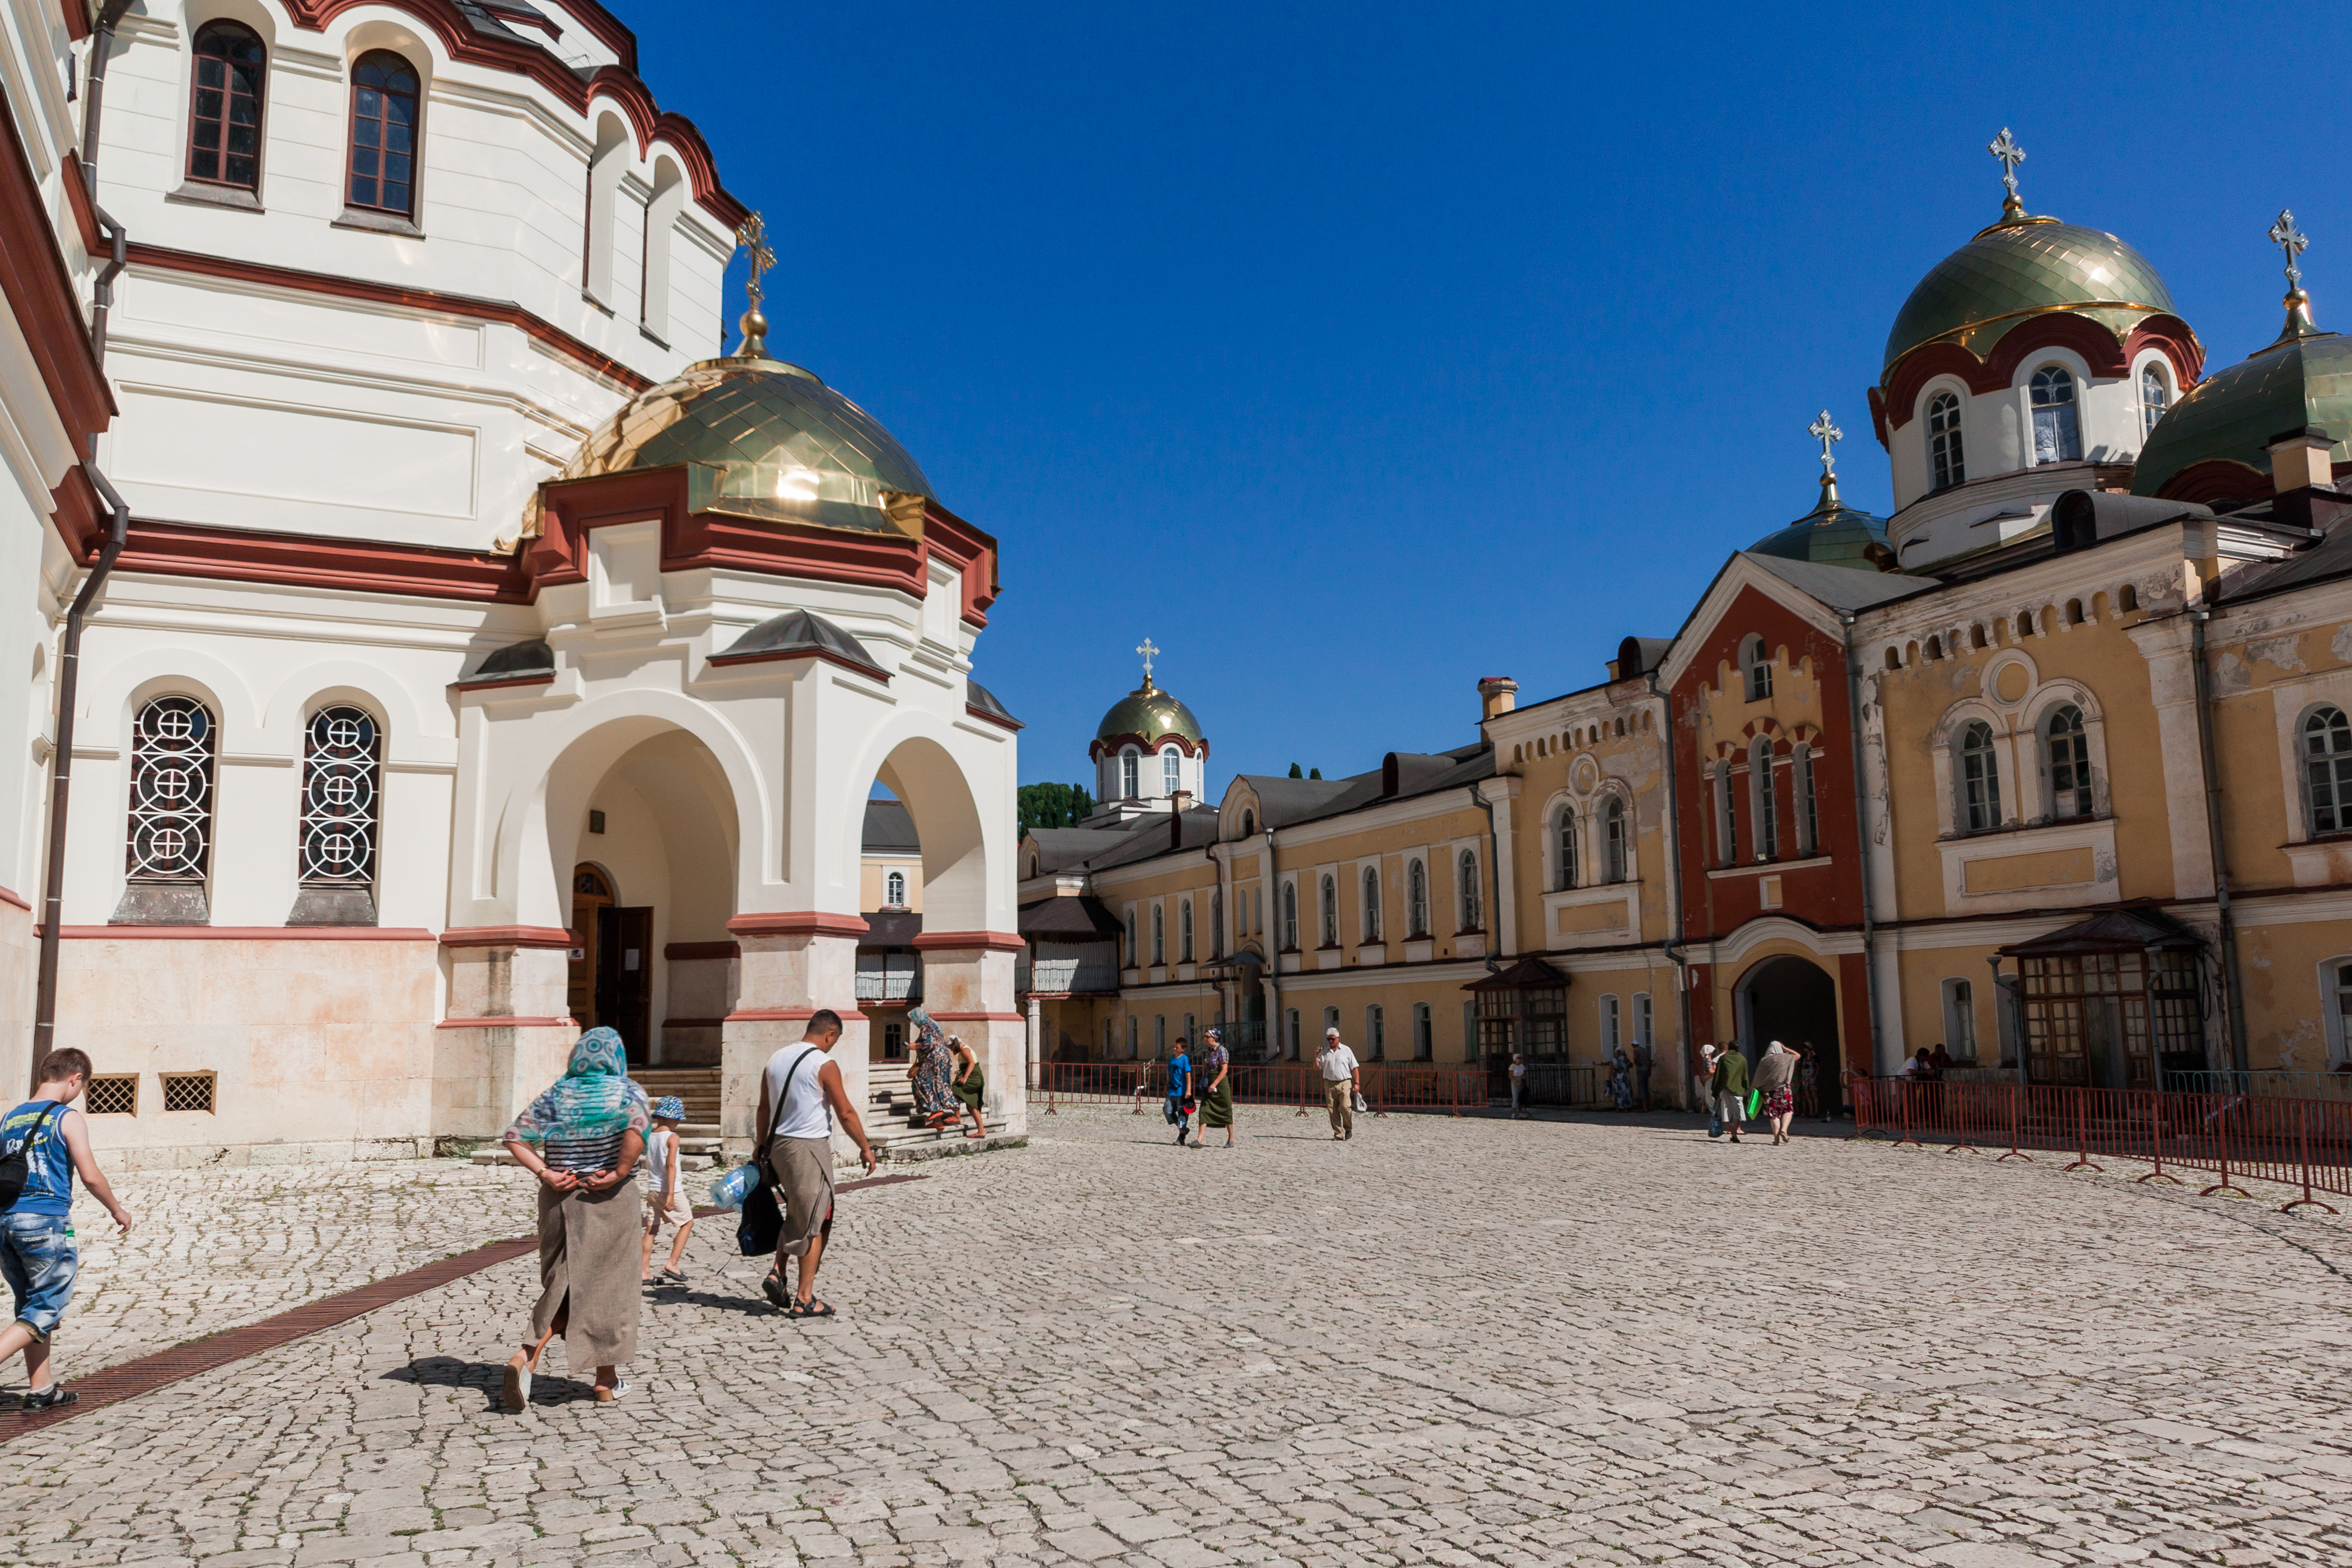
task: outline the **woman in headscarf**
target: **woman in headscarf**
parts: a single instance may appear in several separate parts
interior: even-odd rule
[[[1621,1045],[1612,1050],[1609,1062],[1610,1071],[1607,1085],[1614,1109],[1621,1111],[1634,1110],[1635,1105],[1632,1081],[1632,1063]]]
[[[954,1068],[950,1092],[962,1111],[970,1112],[974,1129],[964,1135],[969,1139],[985,1139],[987,1135],[984,1121],[983,1106],[986,1083],[984,1072],[974,1052],[958,1037],[950,1037],[949,1040]]]
[[[937,1129],[950,1126],[960,1120],[960,1107],[953,1095],[954,1053],[943,1030],[920,1006],[909,1008],[908,1018],[918,1030],[910,1082],[918,1115],[927,1126]]]
[[[526,1408],[539,1356],[553,1335],[564,1336],[569,1364],[595,1366],[594,1397],[602,1403],[619,1399],[628,1389],[616,1369],[634,1358],[640,1297],[635,1268],[643,1215],[634,1180],[650,1121],[647,1097],[626,1075],[625,1047],[614,1029],[599,1026],[582,1035],[572,1047],[563,1077],[533,1101],[503,1134],[506,1146],[540,1181],[538,1209],[542,1292],[531,1317],[531,1340],[507,1365],[503,1398],[509,1411]]]
[[[1206,1147],[1206,1131],[1221,1128],[1227,1131],[1226,1147],[1234,1147],[1234,1103],[1230,1078],[1230,1056],[1222,1042],[1222,1030],[1213,1027],[1204,1032],[1204,1049],[1193,1070],[1198,1090],[1201,1135],[1194,1147]]]

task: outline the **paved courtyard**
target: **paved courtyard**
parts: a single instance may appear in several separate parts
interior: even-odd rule
[[[599,1408],[554,1358],[530,1414],[495,1409],[496,1375],[534,1294],[533,1261],[507,1262],[224,1370],[5,1443],[0,1562],[478,1564],[591,1561],[672,1563],[1891,1563],[2002,1568],[2020,1563],[2352,1562],[2352,1389],[2345,1379],[2352,1247],[2344,1222],[2012,1163],[1819,1140],[1732,1148],[1665,1125],[1391,1118],[1343,1144],[1288,1111],[1244,1110],[1238,1150],[1176,1151],[1159,1120],[1102,1110],[1040,1119],[1029,1148],[933,1164],[928,1180],[847,1194],[825,1282],[841,1318],[802,1327],[770,1313],[724,1223],[701,1227],[687,1288],[651,1297],[630,1399]],[[120,1246],[95,1212],[77,1218],[90,1258],[59,1353],[68,1376],[529,1227],[530,1190],[519,1173],[437,1162],[413,1167],[139,1173],[119,1183],[142,1229]]]

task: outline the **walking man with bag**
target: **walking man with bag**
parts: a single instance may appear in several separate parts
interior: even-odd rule
[[[1350,1048],[1341,1042],[1338,1028],[1328,1028],[1317,1061],[1321,1070],[1327,1096],[1327,1106],[1335,1141],[1351,1138],[1354,1100],[1358,1090],[1359,1061]]]
[[[803,1042],[777,1050],[763,1071],[753,1148],[764,1179],[779,1194],[784,1221],[776,1249],[774,1268],[762,1281],[763,1294],[789,1318],[834,1317],[835,1310],[814,1295],[814,1281],[834,1217],[832,1120],[836,1115],[856,1142],[866,1173],[876,1169],[877,1158],[830,1052],[844,1032],[838,1014],[821,1008],[809,1018]],[[796,1293],[787,1296],[785,1285],[787,1260],[800,1258]]]

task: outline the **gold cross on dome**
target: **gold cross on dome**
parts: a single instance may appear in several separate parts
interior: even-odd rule
[[[1153,659],[1162,651],[1147,637],[1135,650],[1144,660],[1145,685],[1149,688],[1152,683]]]
[[[2014,140],[2009,128],[2003,127],[1995,140],[1988,144],[1988,152],[2002,164],[2004,170],[2003,178],[2008,202],[2013,205],[2020,204],[2019,187],[2015,171],[2016,165],[2025,161],[2027,154]]]
[[[2297,227],[2292,211],[2283,209],[2268,235],[2272,243],[2281,247],[2285,256],[2285,275],[2292,288],[2299,286],[2300,275],[2297,258],[2307,247],[2308,239]]]
[[[1824,408],[1807,432],[1820,441],[1822,448],[1821,457],[1825,477],[1833,477],[1833,459],[1832,444],[1843,438],[1843,433],[1832,422],[1829,412]]]
[[[767,240],[762,214],[753,210],[746,218],[735,235],[738,244],[747,250],[751,269],[747,295],[755,310],[763,298],[762,274],[775,264],[776,258]]]

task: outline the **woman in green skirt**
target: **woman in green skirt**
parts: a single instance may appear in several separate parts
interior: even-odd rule
[[[951,1037],[949,1043],[955,1063],[955,1076],[950,1090],[953,1097],[972,1118],[974,1128],[964,1135],[970,1139],[983,1139],[987,1136],[982,1111],[985,1085],[984,1072],[972,1051],[959,1037]]]
[[[1226,1147],[1234,1147],[1234,1105],[1230,1079],[1230,1058],[1222,1043],[1221,1031],[1213,1027],[1204,1032],[1205,1049],[1194,1067],[1194,1081],[1201,1086],[1198,1091],[1202,1136],[1196,1147],[1206,1147],[1206,1131],[1222,1127],[1227,1133]]]

